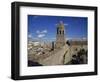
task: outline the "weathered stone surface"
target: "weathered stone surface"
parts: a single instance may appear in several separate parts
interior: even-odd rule
[[[64,46],[60,49],[55,52],[57,53],[55,53],[43,60],[39,60],[39,63],[45,65],[60,65],[64,64],[64,55],[68,55],[66,57],[68,60],[66,61],[67,63],[69,59],[67,58],[69,58],[69,54],[65,54],[66,52],[67,50],[68,52],[68,48],[66,44],[65,46]]]

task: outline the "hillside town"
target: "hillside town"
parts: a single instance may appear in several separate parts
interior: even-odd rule
[[[87,39],[82,38],[80,39],[68,39],[64,38],[68,36],[65,36],[65,29],[64,25],[62,21],[61,21],[56,25],[58,26],[54,28],[56,28],[56,40],[54,41],[42,41],[38,40],[28,39],[28,66],[41,66],[56,65],[70,65],[83,64],[87,64],[88,62],[88,56]]]

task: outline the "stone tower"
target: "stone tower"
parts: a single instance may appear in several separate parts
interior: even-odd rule
[[[62,21],[60,21],[60,22],[57,26],[56,38],[56,42],[55,46],[56,48],[60,48],[66,44],[65,36],[65,32],[64,25]]]

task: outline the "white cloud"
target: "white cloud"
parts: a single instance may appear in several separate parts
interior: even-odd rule
[[[42,38],[46,35],[47,31],[48,30],[41,30],[43,31],[38,30],[36,31],[37,35],[38,38]]]
[[[47,30],[43,30],[43,31],[40,32],[42,33],[47,33]]]
[[[63,25],[68,26],[68,24],[66,23]]]
[[[28,38],[32,38],[32,35],[30,34],[29,33]]]
[[[71,40],[75,41],[73,40],[78,41],[84,41],[88,39],[86,37],[80,38],[73,38],[67,37],[66,40]]]
[[[64,26],[68,26],[68,24],[66,23],[64,23]],[[59,24],[54,24],[57,26],[60,24],[58,23]]]
[[[40,34],[39,33],[38,38],[41,38],[45,36],[45,34]]]
[[[66,37],[66,40],[72,40],[74,38],[68,37]]]
[[[84,37],[82,39],[86,40],[88,38]]]
[[[38,30],[35,32],[39,34],[41,32]]]
[[[47,33],[47,30],[43,30],[41,31],[37,30],[36,33],[38,34]]]
[[[88,39],[85,37],[83,37],[82,40],[85,41]]]

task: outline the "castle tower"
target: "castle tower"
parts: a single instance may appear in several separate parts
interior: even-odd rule
[[[65,32],[64,25],[62,21],[60,21],[60,22],[57,26],[56,38],[56,42],[55,46],[56,48],[60,48],[65,45],[66,42],[65,37]]]

